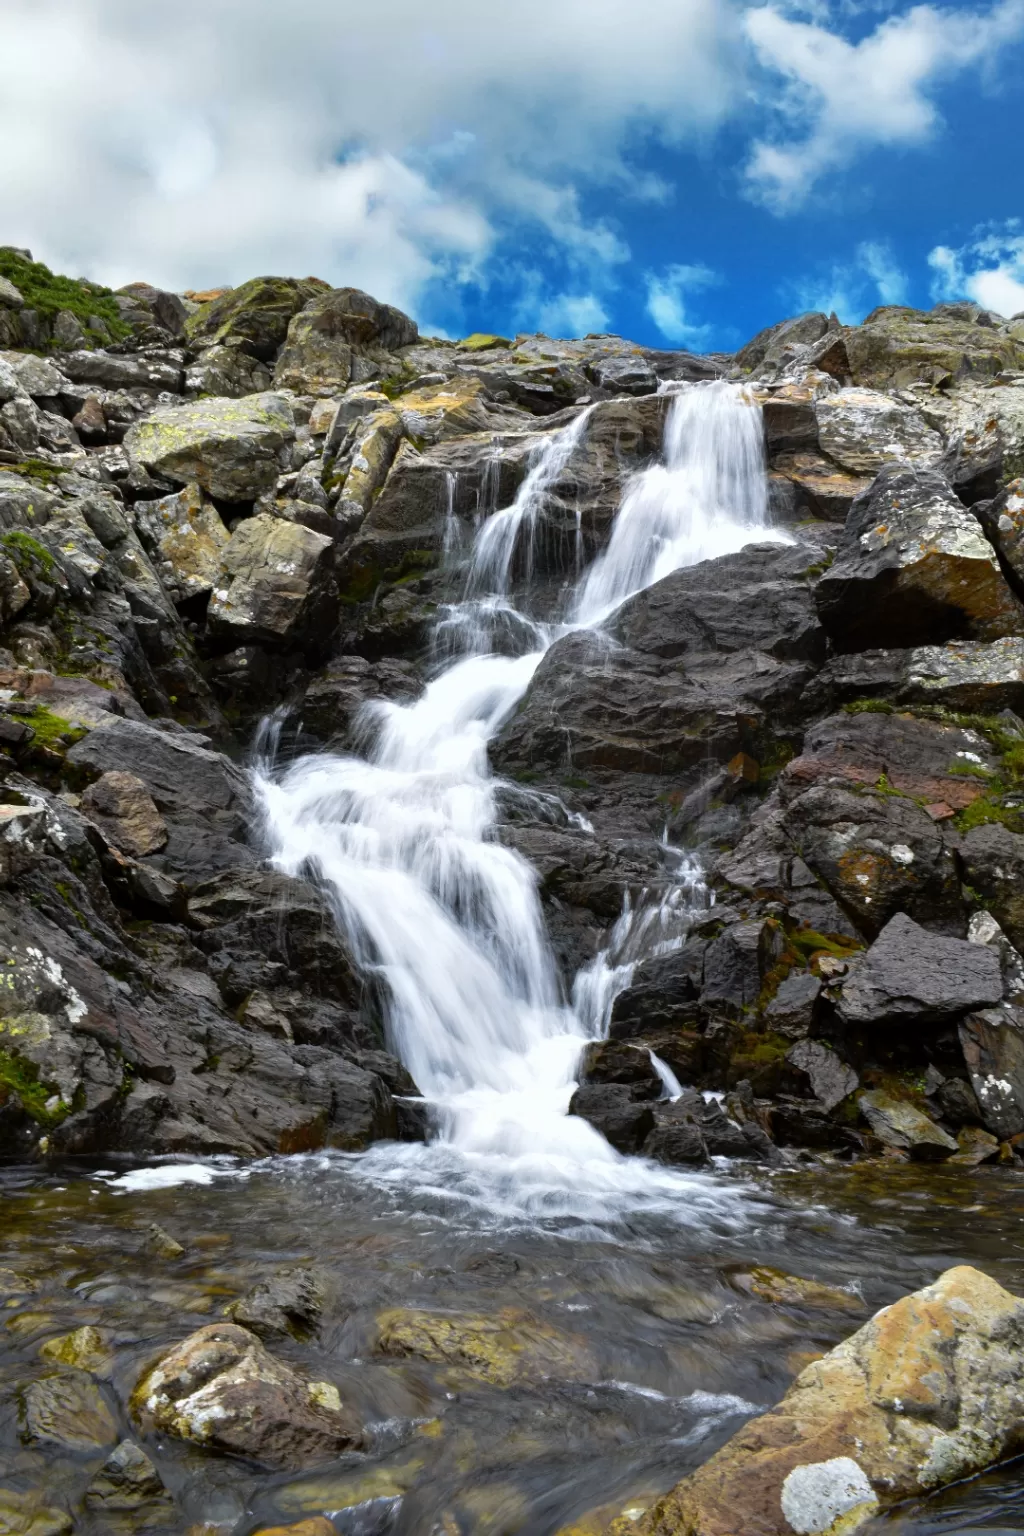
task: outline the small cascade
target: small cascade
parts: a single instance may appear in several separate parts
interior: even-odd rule
[[[458,1188],[489,1208],[600,1213],[641,1207],[646,1199],[672,1206],[697,1177],[620,1157],[586,1122],[566,1115],[582,1044],[605,1034],[613,1005],[641,957],[676,947],[708,899],[698,868],[682,864],[669,892],[625,912],[606,949],[577,977],[569,1005],[561,998],[532,866],[492,837],[496,785],[489,772],[487,745],[521,699],[550,643],[573,628],[595,625],[626,596],[671,570],[764,536],[765,492],[758,408],[738,386],[715,384],[681,389],[670,407],[664,463],[639,476],[627,492],[607,549],[583,580],[569,624],[542,624],[518,608],[510,593],[513,566],[526,542],[526,565],[543,502],[586,434],[588,410],[545,440],[512,506],[491,514],[477,531],[465,598],[441,617],[435,653],[451,660],[411,706],[380,702],[370,708],[377,728],[367,757],[308,756],[278,774],[268,762],[256,776],[274,863],[291,875],[313,870],[330,894],[358,965],[380,981],[390,1042],[440,1116],[441,1134],[430,1146],[374,1148],[361,1162],[370,1176]],[[454,486],[445,543],[455,547]]]

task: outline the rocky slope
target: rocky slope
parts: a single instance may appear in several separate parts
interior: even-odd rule
[[[1024,1157],[1024,568],[1024,318],[1005,323],[970,305],[878,310],[857,328],[808,314],[766,331],[732,357],[651,351],[613,337],[424,340],[408,317],[355,290],[268,276],[200,302],[136,284],[116,294],[55,278],[21,252],[0,256],[0,904],[6,999],[0,1024],[0,1151],[22,1155],[86,1151],[271,1153],[424,1134],[413,1082],[384,1046],[379,998],[353,963],[323,892],[265,867],[245,758],[260,718],[277,708],[285,751],[348,745],[363,701],[417,695],[437,607],[461,586],[459,560],[479,519],[512,500],[541,442],[590,406],[586,428],[545,502],[519,576],[548,607],[605,540],[629,477],[659,457],[670,381],[745,380],[762,407],[773,519],[794,537],[676,573],[625,604],[608,624],[615,648],[577,632],[552,647],[492,755],[507,783],[497,835],[535,864],[566,986],[630,899],[656,899],[675,879],[663,840],[700,852],[718,899],[677,953],[643,962],[615,1006],[609,1042],[589,1047],[575,1107],[622,1149],[689,1164],[719,1153],[774,1161],[823,1155],[981,1161]],[[652,1047],[692,1091],[669,1103],[649,1059]]]

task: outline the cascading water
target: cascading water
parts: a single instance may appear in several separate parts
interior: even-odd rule
[[[376,703],[377,740],[367,758],[324,756],[304,758],[276,778],[268,765],[257,774],[274,863],[287,872],[315,871],[330,892],[358,963],[385,983],[390,1042],[439,1113],[440,1135],[430,1146],[375,1149],[363,1161],[379,1178],[418,1179],[505,1212],[548,1211],[600,1217],[637,1204],[677,1205],[684,1189],[691,1218],[707,1200],[704,1180],[619,1156],[586,1122],[566,1115],[582,1043],[604,1031],[613,1001],[640,953],[635,939],[651,915],[631,915],[611,946],[576,983],[572,1006],[562,1002],[531,866],[487,835],[494,823],[496,782],[488,774],[487,745],[526,690],[549,644],[570,629],[598,624],[629,595],[676,568],[767,536],[760,413],[741,388],[719,383],[683,389],[672,402],[666,434],[666,462],[639,475],[628,490],[607,547],[582,584],[570,623],[544,626],[519,613],[509,595],[512,565],[523,538],[530,539],[545,495],[585,433],[588,412],[548,438],[512,507],[494,513],[477,532],[466,598],[445,619],[461,653],[410,706]],[[519,656],[498,653],[485,618],[499,609],[518,617],[536,647]],[[685,902],[672,923],[677,936],[685,932]],[[672,898],[657,903],[661,922]]]

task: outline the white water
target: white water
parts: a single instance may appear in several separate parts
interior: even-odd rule
[[[466,598],[444,619],[449,650],[463,653],[411,705],[375,704],[379,735],[367,758],[322,755],[303,759],[275,778],[269,765],[258,773],[268,839],[276,866],[290,873],[314,871],[333,895],[339,919],[361,966],[380,975],[388,999],[389,1042],[441,1115],[441,1135],[429,1146],[376,1147],[360,1161],[367,1177],[457,1194],[498,1214],[557,1213],[595,1220],[642,1208],[672,1209],[684,1219],[701,1219],[723,1202],[708,1180],[619,1156],[586,1122],[566,1114],[582,1044],[605,1032],[613,1003],[641,955],[682,941],[691,909],[705,901],[697,870],[685,867],[674,890],[622,918],[606,950],[576,980],[571,1005],[561,1000],[532,868],[493,839],[496,782],[488,771],[487,744],[521,699],[550,643],[572,628],[597,625],[627,597],[672,570],[768,536],[760,411],[738,387],[718,383],[683,389],[672,402],[666,433],[666,462],[637,477],[625,497],[607,548],[584,579],[568,624],[544,626],[517,612],[509,594],[514,564],[530,569],[533,534],[545,497],[585,435],[588,412],[548,438],[512,507],[494,513],[477,532]],[[496,653],[494,615],[519,623],[536,648],[519,657]]]

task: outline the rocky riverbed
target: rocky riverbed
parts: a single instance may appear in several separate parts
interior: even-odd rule
[[[1024,326],[966,304],[877,311],[856,328],[815,313],[780,323],[731,356],[652,351],[616,337],[423,339],[410,318],[358,291],[274,276],[200,298],[56,281],[24,252],[0,251],[0,1132],[9,1269],[0,1529],[140,1528],[248,1530],[364,1505],[339,1531],[552,1531],[580,1516],[602,1531],[630,1500],[645,1507],[790,1385],[801,1351],[830,1348],[875,1310],[965,1260],[1020,1291],[1007,1252],[1024,1152]],[[190,1382],[225,1375],[235,1406],[191,1404]],[[245,1441],[255,1392],[278,1428]],[[206,1182],[158,1190],[186,1159]],[[124,1161],[166,1159],[134,1189]],[[156,1358],[203,1327],[176,1363]]]

